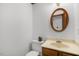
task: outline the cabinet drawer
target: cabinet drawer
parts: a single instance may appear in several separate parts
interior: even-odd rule
[[[45,56],[57,56],[58,52],[47,48],[42,48],[42,54]]]

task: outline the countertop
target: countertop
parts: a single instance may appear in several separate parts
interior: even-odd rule
[[[55,49],[56,50],[65,52],[77,55],[79,55],[79,45],[74,42],[75,41],[69,40],[62,40],[62,44],[60,43],[55,44],[57,40],[56,39],[52,40],[54,39],[49,39],[45,41],[41,46],[46,48]],[[63,44],[64,44],[64,45],[63,46]]]

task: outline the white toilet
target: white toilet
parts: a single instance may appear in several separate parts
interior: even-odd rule
[[[42,49],[41,45],[43,42],[42,40],[41,42],[37,40],[33,40],[32,43],[32,50],[25,55],[28,56],[37,56],[41,55],[42,51]]]

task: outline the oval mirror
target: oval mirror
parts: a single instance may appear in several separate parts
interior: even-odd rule
[[[65,30],[68,24],[69,20],[68,14],[66,10],[62,8],[59,8],[57,9],[53,12],[51,16],[50,21],[51,26],[54,31],[61,32]]]

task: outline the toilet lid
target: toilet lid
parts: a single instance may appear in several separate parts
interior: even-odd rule
[[[30,52],[25,55],[28,56],[38,56],[39,54],[39,52],[35,51],[30,51]]]

